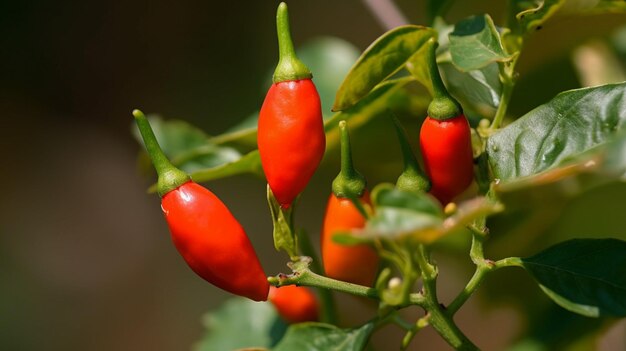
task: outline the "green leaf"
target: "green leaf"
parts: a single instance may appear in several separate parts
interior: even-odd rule
[[[292,258],[297,257],[297,237],[292,225],[293,221],[293,206],[284,209],[278,202],[274,196],[268,184],[267,187],[267,197],[273,222],[273,239],[275,248],[279,251],[284,250]]]
[[[617,316],[622,317],[626,316],[626,242],[615,239],[574,239],[555,245],[532,257],[522,259],[525,269],[530,272],[536,281],[549,291],[548,296],[553,298],[555,302],[573,312],[596,317],[602,315]]]
[[[520,12],[516,16],[522,28],[525,32],[530,32],[540,30],[545,22],[551,17],[565,4],[566,0],[543,0],[533,7]]]
[[[369,218],[364,228],[356,231],[355,237],[371,238],[381,238],[393,240],[399,240],[407,238],[413,238],[420,242],[427,243],[431,242],[438,238],[438,233],[437,229],[441,226],[443,222],[441,218],[428,213],[417,212],[410,209],[391,207],[378,207],[375,214]]]
[[[337,93],[333,107],[334,112],[345,110],[353,106],[364,97],[378,84],[402,68],[409,59],[430,39],[436,35],[435,31],[430,28],[412,25],[408,25],[395,28],[380,37],[369,46],[352,68],[343,82]]]
[[[464,72],[480,69],[494,62],[505,62],[511,60],[512,56],[508,55],[503,48],[499,34],[489,14],[481,16],[472,16],[457,23],[454,30],[449,36],[450,43],[449,48],[453,64]]]
[[[428,244],[444,236],[458,232],[479,218],[496,213],[502,210],[502,206],[483,197],[479,197],[462,202],[458,206],[454,214],[445,218],[439,204],[430,195],[407,192],[392,188],[388,185],[378,185],[372,192],[373,203],[375,208],[373,214],[368,220],[364,228],[352,232],[354,240],[346,239],[347,234],[340,235],[338,240],[346,244],[353,244],[377,238],[393,240],[411,240]]]
[[[255,302],[248,299],[238,297],[229,299],[217,310],[206,314],[203,318],[203,323],[207,331],[201,340],[194,345],[193,350],[198,351],[231,350],[245,348],[269,348],[276,344],[284,334],[287,328],[272,305],[266,302]]]
[[[480,69],[467,72],[461,72],[452,64],[448,62],[443,62],[438,64],[445,76],[448,88],[453,95],[460,100],[464,107],[471,106],[474,110],[481,111],[489,110],[490,114],[480,113],[484,116],[491,115],[500,104],[500,97],[502,89],[502,85],[499,79],[499,69],[497,63],[492,63]]]
[[[164,121],[158,116],[151,115],[149,120],[159,143],[164,152],[174,165],[189,173],[201,169],[213,167],[226,163],[235,161],[242,156],[236,149],[229,147],[219,146],[212,143],[204,132],[186,122],[178,120],[170,120]],[[140,137],[136,128],[133,131],[136,138],[140,141]]]
[[[556,303],[560,306],[571,312],[579,314],[587,317],[591,317],[595,318],[599,317],[599,311],[598,307],[580,304],[575,303],[559,295],[543,285],[539,284],[539,286],[546,295],[548,296]]]
[[[260,156],[258,150],[254,150],[235,161],[223,164],[216,167],[205,169],[201,169],[191,173],[192,179],[197,182],[204,182],[212,180],[224,178],[235,175],[242,174],[253,174],[263,178],[264,176],[263,170],[261,165]]]
[[[315,323],[303,323],[290,326],[281,342],[271,350],[276,351],[359,351],[364,349],[366,345],[370,335],[374,329],[374,325],[371,322],[359,328],[351,329],[341,329],[329,324]]]
[[[430,214],[438,217],[443,218],[443,211],[440,204],[431,196],[424,193],[420,193],[418,194],[397,189],[391,184],[379,184],[371,192],[372,203],[377,207],[388,207],[403,208],[418,212]]]
[[[561,93],[549,102],[538,107],[505,128],[493,134],[488,140],[487,151],[490,165],[496,179],[507,180],[539,173],[563,163],[576,156],[611,140],[616,132],[626,124],[626,83],[573,90]]]

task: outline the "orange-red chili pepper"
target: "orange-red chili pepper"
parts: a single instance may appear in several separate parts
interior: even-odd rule
[[[280,59],[274,75],[274,84],[270,87],[263,104],[259,116],[257,141],[263,169],[272,192],[282,207],[288,208],[301,191],[303,191],[322,159],[325,149],[325,138],[321,108],[320,97],[311,79],[312,75],[306,66],[296,57],[289,31],[287,8],[286,3],[280,3],[277,13],[277,21],[280,55]]]
[[[133,113],[150,157],[158,173],[158,192],[162,199],[161,207],[170,230],[172,239],[177,249],[191,269],[201,277],[216,286],[231,293],[247,297],[256,301],[266,301],[269,290],[269,284],[256,254],[243,228],[219,198],[207,189],[192,181],[188,175],[172,165],[163,153],[144,114],[136,109]]]

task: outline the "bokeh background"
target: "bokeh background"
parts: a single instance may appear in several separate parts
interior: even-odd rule
[[[277,1],[236,2],[232,1],[33,1],[4,1],[0,6],[0,140],[2,160],[0,172],[0,350],[187,350],[204,334],[200,317],[229,296],[200,279],[188,269],[171,244],[157,196],[145,194],[152,180],[141,175],[136,164],[139,147],[131,136],[132,108],[188,121],[215,136],[260,108],[277,55],[274,21]],[[509,112],[517,117],[554,96],[557,92],[589,84],[581,70],[579,45],[598,45],[609,52],[623,69],[626,55],[625,17],[619,14],[558,21],[531,39],[519,64],[520,78]],[[574,202],[562,205],[534,231],[527,240],[495,240],[496,250],[520,255],[569,236],[626,236],[623,214],[626,191],[623,185],[609,185]],[[387,29],[365,1],[290,1],[292,32],[297,45],[321,36],[340,37],[361,50]],[[272,249],[270,217],[265,204],[265,185],[254,177],[240,176],[207,184],[228,205],[247,230],[268,274],[285,271],[286,256]],[[459,325],[485,349],[499,350],[509,343],[526,324],[507,297],[496,299],[496,309],[485,309],[485,299],[475,298],[458,314]],[[304,195],[298,221],[310,231],[316,242],[330,181],[337,170],[336,155],[327,159]],[[441,280],[443,301],[451,299],[467,278],[470,267],[467,260],[443,253],[440,259],[447,276]],[[504,9],[503,0],[457,2],[446,17],[450,23],[472,14],[488,12],[498,21]],[[364,301],[340,297],[344,325],[354,325],[372,313],[373,306]],[[424,2],[403,0],[395,2],[409,22],[425,25]],[[626,349],[623,324],[612,327],[598,345],[604,350]],[[382,350],[396,348],[403,333],[387,327],[373,341]],[[432,331],[425,331],[413,344],[414,349],[447,349]],[[356,136],[356,145],[384,148],[386,144]],[[393,180],[385,172],[368,174],[371,183]],[[507,279],[519,281],[537,295],[526,276],[513,273]],[[356,157],[375,171],[376,158]],[[624,79],[619,71],[604,81]],[[521,241],[526,252],[514,253]],[[387,159],[377,160],[389,166]]]

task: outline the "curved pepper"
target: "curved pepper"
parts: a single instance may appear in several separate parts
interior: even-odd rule
[[[243,228],[219,198],[206,188],[192,181],[188,175],[172,165],[163,153],[145,116],[140,110],[134,110],[133,114],[151,159],[158,173],[158,192],[162,199],[161,207],[169,227],[172,239],[178,251],[192,270],[208,282],[231,293],[247,297],[256,301],[266,301],[269,290],[269,284],[256,254]]]

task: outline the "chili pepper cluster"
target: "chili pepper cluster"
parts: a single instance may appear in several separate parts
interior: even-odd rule
[[[314,295],[304,287],[270,288],[261,264],[244,229],[222,201],[209,190],[193,182],[189,176],[172,165],[160,148],[145,115],[136,109],[133,113],[148,152],[158,175],[158,192],[161,198],[161,207],[170,230],[174,245],[191,269],[208,282],[228,292],[258,301],[272,300],[282,317],[293,323],[318,319],[317,302]],[[258,124],[258,147],[262,165],[271,193],[283,209],[293,208],[298,196],[305,188],[323,158],[326,143],[320,98],[312,79],[311,71],[297,58],[291,39],[286,5],[282,3],[278,7],[277,20],[280,58],[273,77],[273,82],[261,107]],[[423,192],[428,191],[444,205],[466,189],[473,180],[473,164],[469,125],[458,103],[448,94],[434,63],[430,73],[435,94],[420,132],[420,146],[426,172],[424,176],[402,128],[395,119],[404,158],[405,167],[396,185],[402,190]],[[333,234],[365,227],[368,212],[372,211],[370,198],[365,179],[353,166],[347,124],[344,120],[338,124],[341,136],[341,170],[333,182],[322,225],[321,242],[323,269],[328,277],[372,287],[377,274],[379,262],[378,253],[369,245],[344,246],[333,241]],[[433,43],[431,53],[433,61],[436,47]]]

